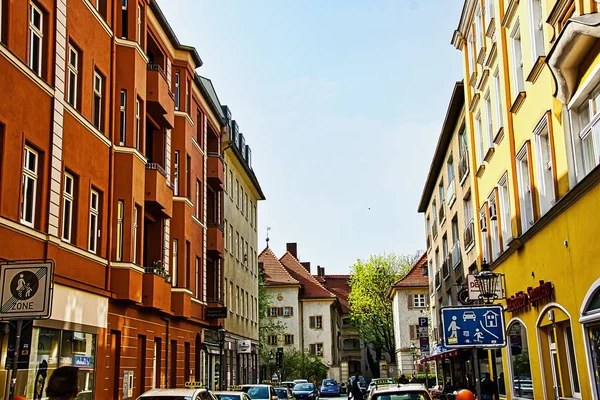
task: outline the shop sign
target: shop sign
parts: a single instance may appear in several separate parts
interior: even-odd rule
[[[90,356],[83,356],[77,355],[73,357],[73,364],[74,366],[83,367],[91,367],[93,364],[93,358]]]
[[[50,317],[52,297],[53,269],[53,262],[30,262],[8,263],[0,264],[0,320],[33,319],[45,319]]]
[[[554,296],[554,288],[552,283],[541,280],[536,288],[528,287],[526,292],[519,292],[512,296],[506,299],[507,303],[506,310],[514,313],[522,310],[532,305],[538,307],[552,300]]]
[[[469,300],[479,300],[480,293],[479,284],[476,279],[474,275],[471,274],[467,276]],[[495,293],[498,299],[503,298],[502,281],[501,279],[498,279],[496,283]]]
[[[227,316],[227,308],[225,307],[210,307],[206,309],[206,318],[211,319],[215,319],[226,318]]]
[[[249,340],[238,340],[237,345],[237,353],[240,354],[250,354],[251,352],[251,341]]]

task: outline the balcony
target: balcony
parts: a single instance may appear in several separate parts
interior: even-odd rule
[[[449,277],[450,273],[450,269],[449,265],[451,261],[449,255],[446,255],[446,256],[442,264],[442,266],[443,278],[446,279]]]
[[[163,167],[156,163],[146,163],[145,180],[145,201],[149,204],[149,208],[168,218],[172,217],[172,205],[173,193],[168,180],[166,172]]]
[[[445,220],[445,204],[442,200],[440,203],[440,207],[438,213],[440,224],[441,226]]]
[[[146,96],[148,113],[165,122],[169,128],[174,128],[174,97],[169,88],[166,76],[161,66],[156,64],[147,64],[147,91]]]
[[[461,255],[460,242],[457,240],[454,244],[451,251],[451,264],[453,268],[457,267],[461,260]]]
[[[174,314],[179,317],[188,318],[192,316],[192,292],[185,289],[173,288],[171,291],[171,307]]]
[[[118,300],[128,300],[137,303],[142,303],[142,288],[143,274],[141,268],[136,268],[132,266],[130,267],[111,267],[111,290]]]
[[[216,153],[209,152],[207,160],[207,175],[209,183],[213,184],[217,188],[224,191],[224,168],[223,159],[220,154]]]
[[[456,199],[455,181],[456,180],[452,178],[448,186],[447,191],[448,207],[451,207],[454,203]]]
[[[459,161],[458,167],[459,177],[461,184],[463,183],[467,176],[469,172],[468,153],[468,151],[464,150],[461,155]]]
[[[473,243],[474,245],[474,222],[472,219],[467,225],[463,233],[463,237],[465,246],[465,249],[469,249],[469,248]]]
[[[207,251],[221,257],[223,256],[224,244],[223,226],[219,223],[209,222],[207,232]]]
[[[142,290],[142,302],[144,306],[161,310],[167,312],[171,312],[171,284],[168,278],[161,274],[154,271],[148,267],[143,275]]]

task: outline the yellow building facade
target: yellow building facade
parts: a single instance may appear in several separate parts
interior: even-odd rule
[[[496,367],[491,371],[502,398],[569,399],[600,399],[600,247],[596,243],[596,234],[600,233],[600,218],[596,211],[600,201],[600,122],[600,15],[595,0],[466,0],[451,43],[462,53],[471,162],[476,172],[473,186],[480,266],[485,259],[495,273],[504,274],[504,304],[508,345],[500,352],[490,351],[488,364]]]

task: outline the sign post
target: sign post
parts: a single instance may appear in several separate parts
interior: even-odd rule
[[[52,301],[53,285],[54,262],[50,260],[38,261],[10,262],[0,264],[0,321],[15,321],[15,342],[11,373],[10,390],[9,400],[13,399],[15,395],[18,365],[20,353],[21,337],[23,326],[23,320],[46,319],[50,317]]]

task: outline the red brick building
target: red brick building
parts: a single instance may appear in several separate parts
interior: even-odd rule
[[[0,235],[0,258],[5,260],[52,259],[55,263],[55,284],[51,319],[25,324],[18,366],[17,395],[37,399],[35,380],[43,383],[54,369],[63,365],[80,365],[80,387],[95,399],[119,399],[137,396],[151,387],[179,387],[187,380],[201,380],[213,387],[218,378],[219,352],[215,332],[222,320],[207,318],[207,308],[223,306],[222,281],[223,230],[222,194],[224,181],[221,141],[229,123],[210,81],[194,72],[203,63],[195,49],[181,44],[154,0],[0,0]],[[8,386],[9,351],[14,344],[14,331],[4,322],[0,328],[0,397],[5,399]]]

